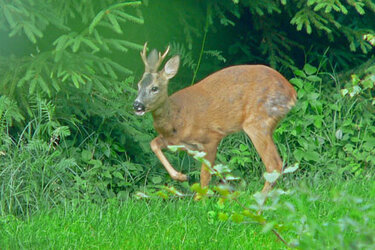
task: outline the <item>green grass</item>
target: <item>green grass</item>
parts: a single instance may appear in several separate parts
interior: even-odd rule
[[[21,220],[14,218],[3,218],[1,234],[2,249],[29,248],[37,249],[54,248],[73,248],[84,249],[88,248],[115,249],[204,249],[210,248],[215,250],[218,246],[225,249],[235,247],[250,247],[255,245],[261,248],[277,247],[281,246],[272,235],[260,234],[260,228],[255,226],[245,226],[227,222],[209,222],[210,218],[207,212],[212,206],[211,202],[204,204],[195,202],[190,199],[175,201],[154,201],[150,202],[130,200],[122,204],[109,204],[102,206],[91,204],[82,205],[77,208],[60,208],[42,212],[26,220]]]
[[[241,249],[283,249],[287,248],[270,232],[262,233],[262,227],[249,223],[239,224],[229,221],[222,222],[215,217],[215,213],[219,211],[214,198],[198,202],[190,198],[167,200],[139,200],[131,199],[121,202],[113,200],[101,205],[81,201],[76,204],[57,207],[53,209],[42,209],[34,215],[23,218],[4,216],[0,218],[0,249],[16,249],[20,248],[45,249],[49,248],[58,249],[76,248],[81,249]],[[303,249],[322,247],[344,249],[353,245],[360,246],[375,246],[375,239],[366,234],[375,232],[375,182],[370,178],[355,178],[347,180],[317,179],[310,178],[297,186],[291,195],[283,197],[280,203],[281,207],[276,211],[268,211],[266,217],[279,223],[283,223],[289,228],[281,233],[288,242],[299,237]],[[242,193],[241,201],[250,204],[252,190]],[[355,224],[342,230],[340,228],[348,217]],[[227,204],[225,211],[237,210],[236,206]],[[297,185],[285,179],[283,186]]]

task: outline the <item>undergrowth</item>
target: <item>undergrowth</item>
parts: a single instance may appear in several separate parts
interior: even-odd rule
[[[147,117],[144,123],[150,128],[134,146],[139,145],[143,153],[141,163],[134,162],[134,158],[128,155],[133,153],[122,146],[121,141],[131,142],[126,134],[121,134],[121,126],[131,129],[127,124],[129,116],[124,117],[122,122],[111,116],[104,120],[92,121],[98,129],[95,133],[88,134],[84,125],[76,119],[67,120],[62,117],[53,103],[36,97],[30,108],[34,118],[25,123],[25,119],[15,104],[5,96],[0,96],[0,178],[1,198],[0,215],[8,214],[23,215],[37,211],[40,204],[45,203],[53,207],[66,199],[85,199],[98,202],[111,198],[125,199],[136,190],[147,188],[151,190],[163,183],[173,183],[179,188],[188,188],[187,184],[178,184],[172,181],[155,156],[151,152],[148,144],[153,136],[151,120]],[[375,122],[372,92],[373,88],[368,79],[373,79],[373,70],[362,76],[353,76],[350,82],[341,82],[335,78],[331,86],[326,86],[326,75],[334,76],[308,64],[301,70],[295,69],[295,77],[290,80],[295,86],[298,92],[298,103],[280,124],[274,133],[274,137],[285,165],[289,166],[298,161],[300,169],[298,176],[308,177],[337,175],[341,178],[350,178],[354,176],[362,176],[364,171],[372,171],[375,163]],[[252,182],[259,180],[262,173],[263,165],[249,139],[241,132],[224,139],[219,147],[217,161],[229,167],[233,175],[242,179],[238,188],[244,188]],[[188,173],[197,181],[199,176],[198,165],[189,157],[181,153],[177,155],[168,153],[173,165]],[[18,130],[13,126],[17,123],[24,130]],[[343,96],[343,92],[350,93]]]

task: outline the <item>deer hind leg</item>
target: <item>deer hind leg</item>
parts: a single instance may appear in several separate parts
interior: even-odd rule
[[[187,180],[187,176],[175,170],[169,162],[168,160],[165,156],[162,151],[163,148],[165,148],[165,145],[160,138],[161,137],[156,137],[156,138],[152,140],[150,144],[151,148],[163,165],[171,177],[172,179],[180,181],[185,181]]]
[[[247,133],[256,149],[262,160],[265,166],[268,173],[275,171],[275,170],[280,173],[282,172],[282,161],[272,138],[272,133],[277,121],[270,118],[267,118],[270,120],[264,120],[260,119],[255,123],[244,123],[243,129]],[[262,192],[267,193],[272,189],[273,185],[267,181],[266,181],[262,190]]]

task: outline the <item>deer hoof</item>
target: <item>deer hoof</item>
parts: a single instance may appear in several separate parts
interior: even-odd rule
[[[179,181],[184,182],[184,181],[188,181],[188,176],[184,174],[180,174],[179,179]]]
[[[174,173],[172,176],[172,174],[170,175],[174,181],[175,180],[182,182],[187,181],[188,179],[187,175],[180,173],[176,172],[178,173]]]
[[[181,182],[187,181],[188,179],[187,175],[180,173],[178,173],[177,176],[176,180],[177,180]]]

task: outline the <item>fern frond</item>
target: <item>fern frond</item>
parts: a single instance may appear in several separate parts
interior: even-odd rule
[[[189,51],[187,51],[184,45],[180,43],[173,42],[170,47],[171,47],[171,54],[176,54],[180,55],[182,62],[182,64],[183,66],[188,68],[193,71],[194,70],[196,66],[196,62],[194,61],[193,56],[191,50]]]

